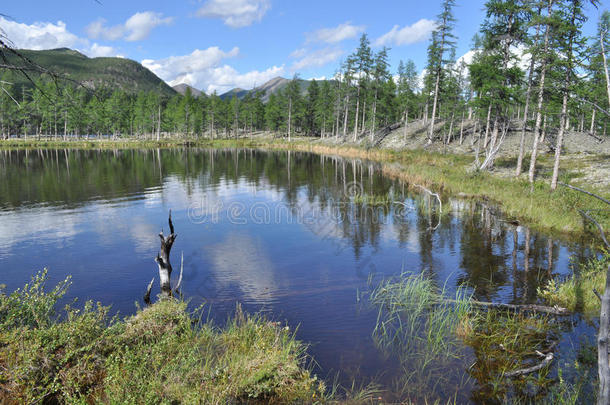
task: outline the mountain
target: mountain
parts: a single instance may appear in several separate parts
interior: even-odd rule
[[[222,94],[219,96],[222,100],[229,99],[233,98],[233,96],[237,96],[240,100],[241,99],[247,95],[250,91],[239,88],[236,88]]]
[[[174,90],[182,95],[185,95],[187,89],[190,89],[191,93],[193,97],[199,97],[202,93],[203,92],[187,84],[183,83],[171,87],[174,89]]]
[[[270,80],[261,86],[254,89],[255,91],[259,91],[263,92],[263,100],[264,102],[268,101],[271,94],[277,93],[284,89],[288,84],[291,80],[280,77],[277,77]]]
[[[255,88],[252,90],[244,90],[239,88],[233,89],[219,96],[221,99],[232,98],[235,94],[239,99],[243,98],[246,94],[256,92],[263,92],[262,101],[267,103],[271,94],[275,94],[283,90],[291,80],[281,77],[277,77],[270,80],[264,84]],[[298,79],[299,84],[301,88],[301,91],[304,95],[309,87],[310,81]]]
[[[120,88],[129,93],[137,93],[141,91],[158,91],[165,95],[170,96],[176,94],[173,89],[148,69],[137,62],[129,59],[112,57],[106,57],[90,58],[77,51],[66,48],[38,51],[30,50],[17,50],[20,54],[46,69],[52,72],[81,83],[86,86],[94,89],[102,87]],[[19,87],[31,88],[32,84],[21,74],[12,73],[10,81]],[[10,54],[7,62],[14,65],[27,67],[27,65],[22,59]],[[27,71],[31,78],[35,80],[40,74],[33,71]],[[4,73],[0,68],[0,74]]]

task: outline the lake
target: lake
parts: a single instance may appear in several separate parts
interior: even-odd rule
[[[263,312],[269,319],[287,324],[309,346],[316,373],[329,382],[364,386],[373,380],[386,390],[385,399],[400,399],[395,379],[403,370],[397,357],[381,350],[372,337],[379,311],[367,301],[367,293],[382,280],[405,273],[422,274],[450,293],[462,288],[479,300],[515,304],[537,302],[537,288],[553,277],[567,277],[592,253],[585,243],[555,239],[509,221],[493,206],[486,203],[441,196],[441,201],[424,190],[383,176],[378,164],[362,160],[283,151],[184,149],[85,150],[53,149],[0,151],[0,251],[1,281],[10,292],[26,283],[35,272],[48,267],[51,286],[71,274],[73,283],[65,300],[97,300],[123,315],[134,314],[150,279],[155,277],[154,295],[159,292],[157,263],[153,262],[159,248],[159,231],[168,232],[167,218],[170,208],[177,235],[172,251],[173,277],[177,279],[182,255],[184,266],[183,294],[193,308],[205,303],[205,315],[221,325],[240,302],[248,312]],[[475,355],[467,346],[464,358],[439,371],[447,377],[446,383],[427,385],[428,394],[440,399],[458,398],[458,402],[485,402],[479,394],[481,382],[466,372]],[[594,325],[577,315],[563,325],[556,363],[570,363],[575,357],[573,347],[594,341]]]

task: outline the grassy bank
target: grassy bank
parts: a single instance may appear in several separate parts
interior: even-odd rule
[[[606,252],[598,259],[592,259],[575,274],[562,283],[559,283],[552,279],[544,287],[538,289],[538,295],[551,305],[555,305],[566,308],[575,312],[581,312],[590,317],[595,317],[599,316],[601,303],[596,295],[596,291],[602,294],[605,290],[607,270],[610,265],[610,252]]]
[[[606,229],[610,224],[610,216],[605,205],[593,198],[573,190],[562,187],[552,193],[549,188],[546,167],[551,161],[542,155],[539,160],[539,179],[532,186],[525,177],[518,178],[471,170],[473,156],[448,154],[418,150],[406,150],[368,149],[348,144],[336,144],[315,139],[298,139],[291,142],[269,137],[212,140],[206,139],[177,139],[157,141],[137,140],[40,141],[32,140],[12,140],[0,142],[0,148],[36,148],[41,147],[58,148],[148,148],[190,146],[224,148],[235,147],[291,150],[336,155],[348,158],[368,159],[380,163],[382,171],[388,176],[400,179],[410,184],[417,184],[432,188],[446,196],[457,196],[482,199],[498,204],[507,216],[523,222],[536,229],[572,236],[581,234],[585,225],[578,210],[596,210],[596,218]],[[575,169],[577,165],[568,161],[563,164],[564,170],[560,180],[566,182],[577,176],[571,168]],[[610,199],[609,190],[600,190],[584,186],[591,191]],[[512,166],[511,159],[498,159],[497,167]]]
[[[54,308],[69,284],[64,282],[48,293],[44,292],[45,276],[42,272],[28,286],[9,295],[0,292],[0,403],[191,403],[221,404],[250,402],[271,403],[317,402],[326,392],[324,384],[316,379],[305,366],[305,346],[288,330],[257,316],[247,316],[238,309],[234,318],[223,328],[216,327],[187,312],[185,303],[174,300],[163,300],[126,319],[108,318],[109,308],[88,303],[81,310],[67,307],[60,319]]]

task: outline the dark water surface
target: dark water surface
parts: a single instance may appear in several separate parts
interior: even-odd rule
[[[167,212],[171,208],[178,237],[172,251],[173,268],[179,268],[180,254],[184,254],[184,295],[195,306],[206,301],[210,317],[221,323],[233,312],[238,301],[250,312],[260,311],[297,329],[297,337],[311,345],[309,353],[317,360],[317,373],[330,381],[339,370],[339,381],[345,383],[354,379],[363,385],[374,379],[390,388],[399,370],[395,358],[381,352],[373,343],[372,335],[378,312],[363,299],[372,284],[403,272],[422,273],[450,291],[463,285],[479,300],[514,303],[536,302],[536,288],[551,277],[568,275],[590,252],[582,244],[557,240],[510,223],[486,204],[443,198],[441,207],[430,195],[408,192],[405,185],[382,176],[374,163],[294,152],[267,152],[247,150],[197,150],[191,149],[102,151],[98,150],[48,150],[0,151],[0,281],[10,291],[23,285],[37,270],[48,267],[51,285],[72,274],[73,282],[68,298],[99,301],[124,315],[133,313],[151,277],[159,277],[154,259],[159,247],[158,231],[167,227]],[[593,335],[588,323],[575,320],[565,330],[561,347],[573,346]],[[476,399],[477,380],[464,381],[456,372],[456,386],[461,386],[458,399]],[[451,398],[457,391],[452,386],[435,387],[437,398]],[[366,195],[386,198],[386,204],[363,204]]]

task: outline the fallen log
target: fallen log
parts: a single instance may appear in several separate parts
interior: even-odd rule
[[[552,315],[567,316],[571,315],[571,313],[568,309],[556,306],[552,307],[534,304],[512,304],[500,303],[484,302],[473,300],[467,301],[470,305],[489,308],[517,311],[524,311],[528,312],[544,313]],[[457,300],[447,299],[442,302],[457,303]]]
[[[536,350],[536,354],[544,359],[538,364],[531,367],[526,368],[513,371],[505,373],[503,377],[512,378],[521,376],[532,373],[541,369],[549,365],[553,360],[554,356],[553,352],[550,352],[546,355]]]

